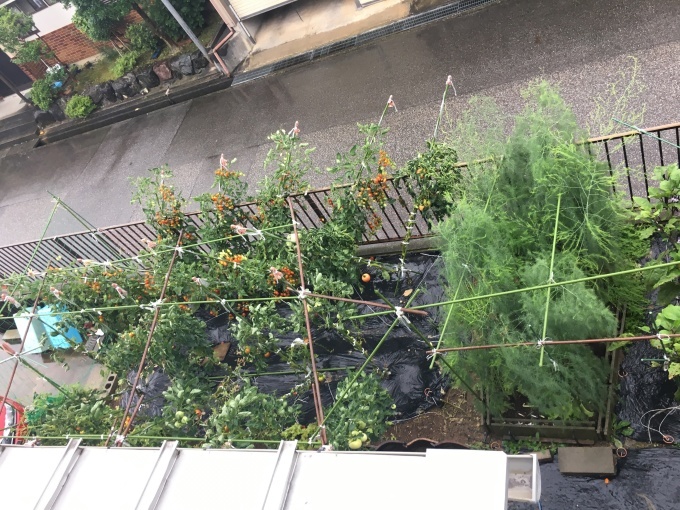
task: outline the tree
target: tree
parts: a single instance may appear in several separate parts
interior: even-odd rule
[[[137,3],[131,0],[113,0],[106,4],[98,0],[63,0],[64,6],[76,8],[76,14],[73,18],[73,22],[79,30],[95,41],[105,41],[110,39],[115,28],[131,10],[137,12],[149,25],[154,34],[161,39],[170,47],[177,47],[175,41],[162,30],[158,26]]]
[[[183,30],[174,18],[165,7],[160,0],[139,0],[138,3],[149,16],[165,33],[169,34],[176,40],[181,39],[185,35]],[[194,30],[199,30],[204,26],[205,22],[204,12],[205,6],[205,0],[172,0],[172,4],[188,25]]]
[[[30,36],[34,34],[32,18],[28,15],[5,8],[0,8],[0,45],[7,52],[14,54],[13,61],[20,64],[39,61],[42,58],[50,58],[54,56],[45,43],[39,39],[29,41],[25,40]]]

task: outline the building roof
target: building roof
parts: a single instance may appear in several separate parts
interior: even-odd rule
[[[0,449],[0,477],[3,487],[3,506],[14,510],[39,508],[43,509],[160,509],[212,508],[219,499],[239,510],[380,508],[409,509],[431,505],[452,508],[506,509],[508,499],[536,502],[540,496],[540,472],[534,455],[508,456],[502,452],[471,450],[429,450],[425,453],[298,451],[296,442],[282,442],[277,450],[231,449],[182,449],[174,442],[166,441],[161,448],[108,448],[80,446],[80,440],[72,440],[64,447],[45,447],[5,446]]]

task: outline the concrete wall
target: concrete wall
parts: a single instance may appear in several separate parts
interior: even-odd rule
[[[76,11],[74,7],[67,9],[61,3],[57,3],[32,15],[33,19],[35,25],[39,31],[41,36],[51,33],[66,26],[71,24],[71,20]]]

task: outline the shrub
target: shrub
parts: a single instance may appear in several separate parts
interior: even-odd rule
[[[86,118],[96,107],[91,98],[87,96],[75,95],[68,102],[65,109],[65,115],[70,118]]]
[[[137,62],[139,57],[139,53],[135,51],[131,51],[124,54],[117,59],[114,64],[112,70],[113,74],[118,78],[123,76],[133,70]]]
[[[186,35],[180,26],[160,1],[148,0],[141,0],[139,3],[153,21],[158,25],[159,29],[169,35],[176,40],[182,39]],[[205,24],[204,12],[206,0],[173,0],[172,4],[188,25],[195,31],[199,31]]]
[[[47,110],[51,105],[55,99],[56,95],[51,86],[52,85],[51,80],[44,79],[34,81],[31,89],[30,96],[31,99],[36,106],[42,110]]]
[[[157,38],[153,33],[146,23],[132,24],[127,29],[125,35],[127,39],[129,39],[132,50],[136,52],[142,52],[155,49],[157,42]]]

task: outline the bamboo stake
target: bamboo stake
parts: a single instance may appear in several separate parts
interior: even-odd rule
[[[324,422],[318,428],[314,435],[318,432],[332,414],[348,393],[366,367],[371,361],[387,338],[389,334],[399,321],[399,317],[396,317],[381,339],[351,380],[338,397],[334,405],[326,415]],[[418,289],[411,294],[406,306],[408,306],[418,294]]]
[[[36,256],[41,246],[48,229],[57,210],[60,202],[56,202],[52,209],[45,226],[42,232],[37,244],[32,253],[27,264],[26,265],[25,272],[28,272],[32,263]],[[7,301],[0,303],[0,313],[2,313],[7,305]],[[13,286],[12,294],[16,292],[20,284],[18,281],[14,287]],[[5,319],[13,319],[13,317],[5,317]]]
[[[154,311],[154,315],[147,339],[138,370],[131,388],[131,396],[125,408],[118,433],[118,435],[122,434],[125,424],[125,418],[127,417],[132,401],[132,396],[137,390],[137,385],[141,376],[146,360],[155,328],[157,324],[160,313],[160,308],[156,307]],[[159,300],[162,301],[165,295],[168,286],[169,280],[178,252],[179,251],[175,250],[172,257],[166,274],[164,283]],[[179,248],[184,231],[182,230],[179,234],[177,245]]]
[[[557,235],[559,223],[561,200],[561,194],[559,194],[558,198],[556,215],[554,229],[551,258],[549,273],[549,282],[554,282],[553,273],[555,255],[556,251]],[[545,341],[546,337],[548,320],[551,293],[552,289],[548,288],[546,291],[546,303],[541,340]],[[539,365],[541,367],[543,366],[544,354],[544,347],[541,346]]]
[[[540,285],[507,291],[483,295],[457,299],[415,306],[411,309],[420,310],[440,306],[450,305],[454,304],[517,294],[578,283],[592,281],[618,276],[626,275],[675,266],[680,265],[680,260],[672,262],[648,266],[599,275],[590,276],[577,279]],[[366,318],[377,316],[386,315],[392,312],[374,312],[374,313],[357,316],[351,316],[347,319]]]
[[[542,345],[552,346],[581,344],[604,343],[626,342],[650,340],[661,340],[667,338],[679,338],[680,334],[670,334],[668,335],[652,335],[632,337],[617,337],[593,339],[569,340],[556,341],[554,340],[545,341]],[[496,344],[476,345],[437,349],[437,352],[441,353],[446,352],[453,352],[490,349],[512,347],[538,346],[537,342],[517,342],[519,343]],[[434,351],[428,351],[429,354]]]
[[[161,254],[172,252],[176,248],[163,249],[155,250],[132,257],[122,258],[108,262],[113,266],[120,263],[134,261],[139,262],[144,258],[152,257]],[[182,246],[183,249],[187,250],[191,248],[207,245],[213,243],[232,239],[249,235],[248,233],[243,235],[238,234],[227,236],[222,238],[212,239],[208,241],[201,241],[191,244]],[[59,273],[76,272],[82,270],[84,266],[78,266],[74,267],[59,268]],[[281,225],[260,230],[262,233],[289,227],[292,225]],[[27,274],[24,273],[12,275],[22,280],[30,276]],[[10,277],[0,280],[2,282],[8,281],[13,278]],[[95,265],[105,265],[102,263],[96,263]],[[59,202],[63,205],[63,202]]]
[[[324,417],[319,383],[313,344],[312,331],[307,302],[302,293],[306,291],[304,278],[302,256],[297,227],[297,223],[294,209],[292,201],[289,196],[287,199],[292,219],[299,271],[301,290],[300,289],[303,310],[305,318],[305,323],[308,336],[308,343],[309,347],[313,381],[312,385],[318,425],[321,432],[320,436],[323,445],[327,445],[327,438],[324,425],[325,420]]]

